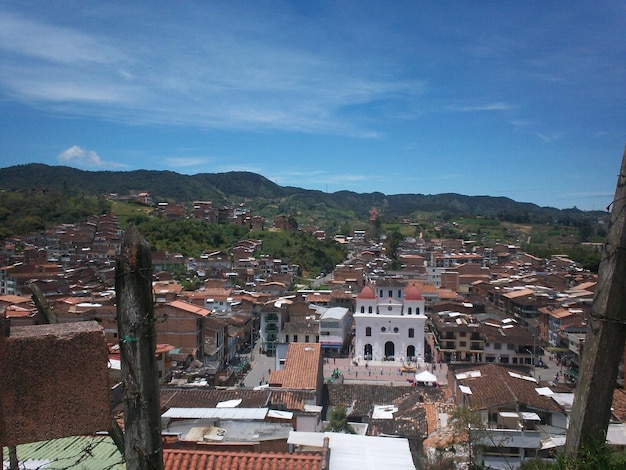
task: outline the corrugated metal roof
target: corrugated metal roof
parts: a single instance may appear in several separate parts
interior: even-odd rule
[[[105,435],[95,436],[75,436],[40,442],[25,444],[17,446],[17,453],[20,469],[43,469],[78,468],[88,468],[92,470],[103,470],[108,469],[113,470],[126,469],[122,456],[111,438]],[[4,459],[8,459],[8,449],[4,447],[3,452]],[[5,467],[8,468],[8,460]]]
[[[163,418],[168,418],[187,419],[192,418],[196,419],[209,418],[216,418],[226,420],[264,420],[268,412],[268,408],[171,408],[162,415]]]
[[[305,446],[323,447],[323,437],[329,437],[330,459],[329,469],[348,470],[356,468],[369,469],[387,468],[413,470],[415,469],[408,442],[406,438],[395,438],[346,434],[327,432],[323,433],[303,432],[292,431],[289,435],[288,443]]]

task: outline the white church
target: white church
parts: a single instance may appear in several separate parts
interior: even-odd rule
[[[414,286],[407,286],[402,282],[395,280],[380,281],[374,286],[366,285],[356,299],[356,307],[354,315],[355,331],[355,358],[379,361],[384,358],[396,360],[413,360],[422,361],[424,357],[424,330],[427,317],[424,313],[425,301],[418,289]]]

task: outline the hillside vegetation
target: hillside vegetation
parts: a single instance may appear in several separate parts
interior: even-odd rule
[[[522,224],[552,223],[568,225],[581,223],[585,218],[594,222],[607,217],[602,211],[584,212],[575,208],[563,210],[515,201],[505,197],[467,196],[451,193],[433,195],[413,194],[386,195],[378,192],[362,193],[343,191],[332,193],[279,186],[261,175],[245,172],[211,173],[192,175],[184,175],[168,171],[154,171],[142,170],[123,172],[98,171],[94,172],[84,171],[62,166],[51,166],[40,164],[27,164],[0,169],[0,190],[17,191],[29,191],[38,188],[65,192],[69,191],[86,192],[96,195],[111,193],[125,195],[132,191],[148,191],[155,201],[178,202],[191,202],[195,200],[212,201],[215,206],[244,204],[256,214],[269,218],[277,214],[291,214],[297,217],[300,225],[312,224],[321,225],[329,232],[331,222],[338,228],[344,222],[367,221],[371,207],[376,207],[383,222],[393,222],[405,219],[418,219],[421,213],[440,213],[442,219],[461,216],[467,217],[478,216]]]
[[[166,171],[88,172],[66,167],[29,164],[0,169],[0,239],[46,229],[62,223],[76,222],[90,216],[112,211],[117,215],[123,227],[130,219],[140,226],[146,237],[156,249],[196,255],[203,249],[221,249],[245,234],[233,227],[200,225],[196,222],[179,221],[175,222],[149,218],[151,209],[146,206],[107,200],[102,195],[113,193],[125,196],[131,191],[148,191],[155,201],[180,202],[190,205],[195,200],[210,200],[215,207],[244,205],[254,215],[260,215],[271,221],[275,215],[292,215],[300,226],[313,225],[324,230],[330,236],[337,234],[351,235],[354,230],[368,230],[370,210],[375,207],[379,215],[379,235],[392,237],[459,238],[478,244],[511,243],[520,245],[528,252],[544,257],[557,253],[568,254],[593,270],[599,260],[598,250],[580,242],[603,242],[609,213],[598,211],[584,212],[575,208],[564,210],[516,202],[509,198],[452,194],[426,195],[416,194],[394,195],[340,191],[332,194],[290,187],[282,187],[257,174],[242,172],[203,174],[189,176]],[[327,269],[328,260],[315,263]],[[275,252],[285,251],[286,245]],[[263,231],[263,238],[270,237]]]

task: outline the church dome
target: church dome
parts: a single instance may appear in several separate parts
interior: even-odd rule
[[[375,300],[376,298],[374,290],[370,285],[364,287],[358,296],[357,299],[364,300]]]
[[[419,290],[415,286],[411,286],[406,289],[404,300],[413,301],[419,301],[424,300]]]

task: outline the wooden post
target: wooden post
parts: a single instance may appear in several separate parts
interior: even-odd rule
[[[33,282],[28,285],[32,293],[31,297],[38,311],[42,316],[44,320],[47,324],[57,324],[58,322],[47,300],[39,287]]]
[[[604,442],[609,421],[613,395],[616,383],[618,368],[624,349],[626,325],[626,150],[625,149],[614,199],[611,205],[611,217],[606,241],[603,248],[596,289],[579,374],[579,378],[569,424],[565,450],[568,455],[575,456],[584,445],[593,443]]]
[[[116,264],[116,278],[115,282],[122,379],[124,387],[125,460],[127,469],[134,470],[163,469],[163,456],[161,430],[158,370],[155,353],[156,347],[156,339],[152,289],[152,268],[150,247],[133,224],[129,224],[124,235],[120,256]]]

